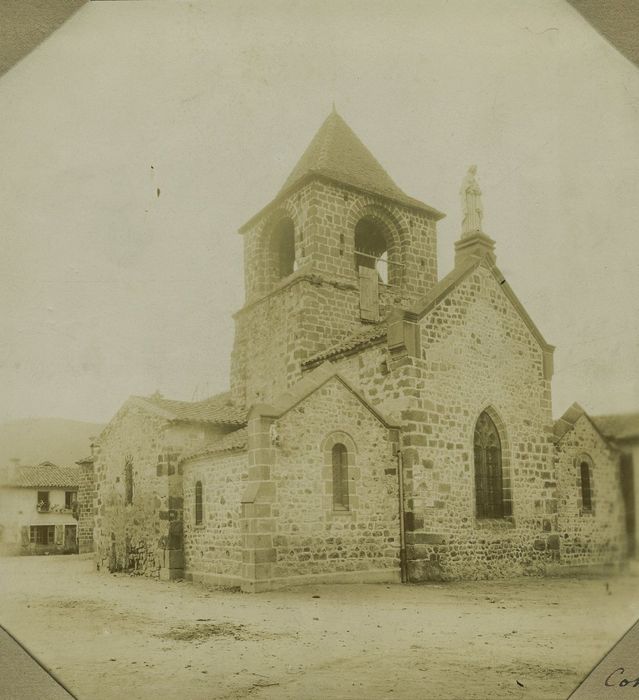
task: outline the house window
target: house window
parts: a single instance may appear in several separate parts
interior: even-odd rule
[[[333,494],[333,506],[335,510],[348,510],[349,506],[348,481],[348,454],[346,446],[341,443],[335,443],[332,448],[332,472]]]
[[[476,501],[476,518],[481,519],[496,519],[511,515],[511,500],[504,500],[504,477],[502,467],[502,445],[498,430],[491,417],[486,412],[482,412],[478,419],[475,429],[474,436],[475,491]]]
[[[590,466],[588,462],[582,461],[580,464],[581,490],[582,506],[584,510],[591,511],[592,509],[592,494],[590,472]]]
[[[195,524],[198,525],[202,524],[203,518],[203,489],[201,481],[197,481],[195,485]]]
[[[38,491],[37,496],[37,508],[38,512],[48,512],[50,508],[50,491]]]
[[[30,544],[47,545],[54,544],[55,538],[55,526],[51,525],[46,525],[42,526],[30,526]]]
[[[76,500],[76,491],[65,491],[65,509],[72,510],[73,506]]]
[[[125,479],[125,504],[132,504],[133,500],[133,465],[131,457],[127,457],[125,461],[124,477]]]

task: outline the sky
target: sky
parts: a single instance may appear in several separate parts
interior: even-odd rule
[[[497,264],[555,352],[553,411],[557,417],[575,400],[594,414],[639,410],[639,72],[565,3],[554,0],[483,0],[268,2],[90,2],[0,79],[0,229],[2,237],[0,268],[0,420],[47,415],[106,423],[129,395],[160,392],[171,398],[195,400],[228,388],[233,315],[243,304],[242,238],[236,230],[274,197],[333,104],[405,192],[448,214],[438,225],[440,278],[453,267],[453,246],[462,225],[458,190],[469,165],[475,163],[483,193],[484,229],[496,242]]]

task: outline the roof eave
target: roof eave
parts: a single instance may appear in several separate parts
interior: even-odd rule
[[[431,298],[428,294],[426,300],[417,308],[412,309],[410,313],[419,320],[428,314],[431,310],[437,306],[465,279],[473,272],[483,265],[492,273],[502,290],[519,314],[522,320],[537,341],[543,351],[551,353],[555,350],[555,346],[548,343],[506,280],[499,268],[486,257],[482,257],[452,270],[440,283],[446,281],[446,284]]]
[[[327,353],[315,358],[311,358],[301,364],[306,369],[312,369],[326,361],[333,361],[354,355],[376,345],[383,344],[387,338],[387,332],[373,339],[367,339],[362,341],[356,345],[346,350],[339,350],[332,353]]]
[[[408,201],[372,190],[317,172],[309,172],[291,185],[277,194],[274,199],[262,208],[238,229],[238,233],[242,234],[248,229],[259,219],[273,209],[285,198],[304,185],[313,180],[324,180],[360,192],[373,195],[408,208],[413,209],[427,213],[429,217],[437,221],[441,220],[446,214],[418,200],[406,195]]]
[[[555,426],[562,421],[570,426],[560,435],[556,436],[555,443],[559,444],[565,436],[571,433],[578,421],[584,416],[595,432],[608,447],[613,450],[617,449],[614,444],[615,441],[603,433],[596,424],[593,419],[579,403],[574,402],[555,423]],[[573,415],[578,413],[573,421],[568,417],[571,413]]]
[[[189,424],[218,425],[225,425],[240,428],[246,426],[247,424],[246,420],[242,421],[236,420],[210,419],[186,418],[182,417],[178,417],[173,419],[169,419],[168,422],[172,424],[184,423]]]
[[[184,464],[206,458],[223,454],[229,454],[237,452],[247,452],[247,445],[239,445],[231,447],[206,450],[192,454],[185,455],[184,457],[179,460],[178,464]]]
[[[79,489],[79,484],[74,484],[70,485],[68,484],[62,485],[58,484],[44,483],[40,483],[36,484],[6,484],[2,486],[5,487],[17,488],[26,489],[56,489],[75,490]]]
[[[253,416],[260,416],[278,419],[295,408],[331,380],[335,380],[342,384],[372,415],[386,427],[390,429],[399,429],[401,426],[385,415],[365,398],[359,391],[328,362],[324,362],[283,395],[282,399],[276,399],[273,403],[257,404],[253,406],[250,412]],[[300,386],[303,382],[305,386]],[[314,377],[315,381],[311,381]]]

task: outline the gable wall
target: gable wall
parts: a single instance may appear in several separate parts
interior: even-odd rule
[[[543,351],[488,269],[479,267],[420,321],[421,349],[419,357],[392,357],[384,344],[336,362],[340,371],[388,416],[401,420],[406,490],[406,514],[408,552],[412,579],[513,575],[542,569],[547,562],[558,560],[559,540],[557,529],[557,488],[552,458],[550,381],[543,377]],[[502,428],[512,484],[514,521],[482,521],[475,519],[473,436],[476,419],[486,407],[491,405]]]
[[[623,505],[618,455],[611,451],[587,418],[583,415],[557,445],[557,471],[559,487],[559,525],[562,533],[561,558],[563,564],[574,565],[607,565],[617,563],[623,558],[626,552],[625,511]],[[592,461],[591,478],[592,510],[584,509],[582,501],[580,463],[584,455]]]
[[[489,270],[482,266],[472,273],[421,320],[421,358],[411,372],[424,387],[411,410],[406,412],[407,477],[412,483],[411,515],[413,573],[414,577],[479,577],[497,575],[516,575],[543,567],[544,562],[558,558],[557,515],[557,489],[552,459],[550,382],[543,376],[543,353],[538,343]],[[510,476],[513,505],[513,522],[475,519],[473,428],[480,413],[489,406],[501,433],[505,476]]]
[[[272,469],[276,497],[273,509],[276,519],[273,541],[275,560],[272,570],[275,578],[336,572],[389,570],[390,577],[398,575],[399,534],[396,461],[389,438],[389,430],[338,380],[332,379],[275,423],[279,445],[275,451],[275,463]],[[349,454],[349,511],[334,510],[333,503],[330,451],[334,443],[330,437],[334,433],[333,440],[355,446],[355,456]]]
[[[156,575],[162,565],[162,549],[182,549],[182,511],[183,505],[181,473],[177,463],[182,453],[196,449],[214,436],[216,429],[177,424],[171,426],[165,418],[156,415],[132,401],[127,401],[99,437],[94,461],[95,484],[95,554],[98,567],[104,569],[134,569],[147,575]],[[125,504],[124,468],[127,456],[131,456],[133,465],[133,504]]]

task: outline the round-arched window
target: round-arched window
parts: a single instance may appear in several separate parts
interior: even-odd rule
[[[590,464],[586,459],[582,459],[579,466],[580,475],[581,491],[582,505],[584,511],[592,511],[592,489]]]
[[[333,505],[334,509],[348,510],[349,506],[348,479],[348,451],[345,445],[341,443],[335,443],[332,448],[332,469],[333,491]]]
[[[202,524],[203,518],[203,487],[201,481],[197,481],[195,485],[195,524],[198,525]]]

